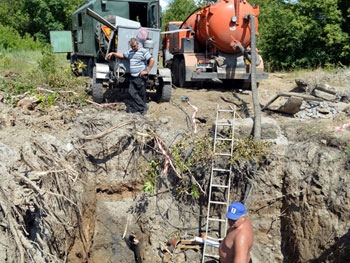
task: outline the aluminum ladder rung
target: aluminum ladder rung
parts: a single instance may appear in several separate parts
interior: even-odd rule
[[[224,122],[219,122],[215,124],[217,125],[215,126],[233,126],[233,124],[232,123]]]
[[[217,141],[232,141],[232,139],[230,138],[217,138]]]
[[[218,255],[208,254],[204,254],[204,257],[209,257],[217,259],[219,259],[219,256]]]
[[[227,172],[231,172],[231,170],[230,169],[218,168],[212,168],[213,171]]]
[[[230,188],[228,187],[230,186],[226,185],[212,184],[212,187],[225,188]]]
[[[225,219],[221,219],[209,217],[208,220],[213,221],[221,222],[225,222],[226,220]]]
[[[210,201],[211,204],[218,204],[222,205],[227,204],[227,202],[215,201]]]
[[[208,201],[212,204],[221,205],[226,205],[227,203],[228,202],[214,201]]]
[[[219,109],[216,111],[221,112],[225,112],[234,113],[235,111],[236,110],[228,109]]]
[[[230,153],[215,153],[216,156],[232,156],[232,154]]]

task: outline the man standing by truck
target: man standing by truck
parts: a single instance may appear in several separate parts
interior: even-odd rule
[[[149,107],[147,104],[146,91],[146,84],[147,74],[150,72],[154,65],[155,61],[154,59],[147,49],[140,47],[139,43],[136,38],[130,38],[129,43],[131,49],[124,53],[111,52],[107,56],[108,61],[113,57],[129,59],[130,63],[130,75],[131,75],[129,87],[129,92],[131,99],[126,102],[126,112],[146,114]]]
[[[253,228],[251,222],[246,215],[246,208],[242,203],[238,202],[233,202],[229,207],[226,216],[228,219],[229,228],[227,232],[226,236],[221,243],[219,249],[220,263],[251,263],[250,250],[253,244]]]

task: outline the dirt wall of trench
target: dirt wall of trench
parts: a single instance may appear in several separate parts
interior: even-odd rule
[[[179,133],[171,133],[167,125],[154,125],[153,119],[130,115],[127,122],[120,114],[117,118],[114,112],[88,109],[77,110],[73,116],[64,111],[48,114],[33,113],[28,117],[36,119],[35,124],[22,117],[21,112],[11,109],[2,112],[16,119],[16,126],[3,126],[1,130],[2,176],[2,207],[6,214],[2,213],[2,255],[4,262],[17,262],[20,257],[42,263],[49,259],[55,262],[130,262],[134,256],[123,238],[133,231],[142,243],[142,256],[145,262],[199,262],[201,257],[201,246],[170,249],[166,242],[172,237],[192,238],[201,234],[207,207],[198,205],[194,199],[180,203],[171,189],[175,186],[174,173],[160,176],[157,192],[150,196],[141,191],[144,180],[140,175],[139,168],[151,160],[156,146],[153,141],[150,131],[160,134],[167,144]],[[266,122],[279,143],[275,145],[270,158],[254,177],[247,181],[236,178],[232,199],[245,201],[255,230],[255,242],[252,255],[256,262],[343,262],[349,250],[348,234],[349,224],[349,179],[342,146],[349,138],[348,130],[340,137],[317,137],[307,142],[302,138],[280,139],[289,132],[290,126],[282,128],[275,122]],[[38,130],[39,126],[50,130],[50,134]],[[21,231],[21,222],[28,231]],[[17,231],[18,239],[13,239]],[[110,133],[105,132],[114,126]]]

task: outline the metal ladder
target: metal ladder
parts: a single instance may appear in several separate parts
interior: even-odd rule
[[[227,226],[226,214],[230,201],[231,170],[232,166],[229,161],[231,158],[233,153],[234,133],[234,129],[236,114],[236,109],[220,109],[219,104],[217,108],[213,148],[214,157],[213,157],[210,180],[207,212],[205,237],[203,239],[204,244],[203,249],[202,263],[215,259],[219,260],[218,246],[221,240],[222,241],[226,234]]]

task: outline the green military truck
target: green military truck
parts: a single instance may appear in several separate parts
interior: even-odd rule
[[[132,37],[136,37],[142,46],[150,51],[155,60],[155,65],[149,74],[147,82],[147,89],[156,93],[156,98],[158,102],[169,101],[171,97],[172,87],[170,70],[166,68],[158,68],[158,64],[161,36],[160,37],[161,19],[161,8],[158,1],[150,0],[91,0],[79,7],[72,15],[72,31],[54,31],[50,33],[51,42],[54,52],[67,52],[67,57],[71,63],[71,68],[76,75],[80,75],[89,76],[92,80],[92,94],[93,100],[97,103],[101,103],[108,99],[105,90],[108,88],[117,88],[122,89],[128,87],[129,67],[128,60],[122,59],[111,61],[106,61],[106,55],[111,51],[123,53],[129,49],[128,41]]]

